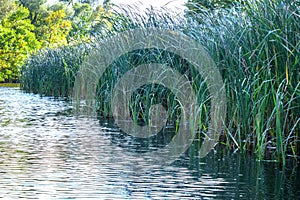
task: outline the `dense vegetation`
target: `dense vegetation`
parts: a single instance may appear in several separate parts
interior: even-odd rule
[[[104,29],[109,29],[110,24],[109,20],[115,18],[110,10],[110,5],[108,1],[103,5],[99,5],[93,9],[91,5],[95,1],[81,1],[83,2],[64,1],[50,6],[46,4],[46,0],[1,0],[0,5],[0,82],[18,82],[21,69],[21,67],[30,56],[41,50],[57,48],[68,45],[74,45],[83,41],[89,41],[92,34],[96,32],[100,32]]]
[[[241,3],[231,1],[227,4],[215,4],[207,9],[194,9],[203,7],[199,6],[199,1],[189,1],[187,13],[185,19],[173,19],[166,15],[149,12],[146,19],[145,15],[133,14],[132,10],[127,10],[129,17],[111,13],[109,26],[100,25],[97,30],[93,24],[81,24],[72,22],[72,30],[77,30],[82,36],[84,43],[74,45],[71,41],[69,45],[54,49],[47,48],[32,56],[23,67],[22,76],[23,87],[26,91],[57,96],[71,96],[75,76],[79,66],[92,47],[97,49],[97,43],[104,44],[105,37],[115,32],[134,27],[147,27],[151,26],[175,29],[182,32],[200,42],[213,57],[222,75],[226,85],[228,109],[224,132],[220,144],[235,150],[254,152],[258,160],[270,159],[285,162],[287,157],[296,158],[300,156],[299,136],[300,128],[300,64],[299,60],[300,52],[300,5],[299,1],[277,0],[270,0],[254,1],[248,0]],[[98,90],[99,111],[103,116],[110,117],[111,113],[109,104],[111,89],[118,77],[131,67],[143,62],[172,62],[183,73],[190,72],[193,79],[192,66],[168,53],[150,50],[147,57],[140,57],[141,52],[131,52],[115,62],[100,81]],[[167,101],[166,105],[176,110],[179,106],[170,99],[171,95],[166,97],[162,94],[157,95],[150,98],[145,98],[145,93],[166,92],[153,86],[144,86],[133,101],[138,105],[157,101],[156,97],[159,96]],[[209,120],[206,117],[209,112],[209,104],[204,109],[203,122],[200,131],[205,132]],[[195,87],[199,90],[203,89],[200,80]],[[72,38],[79,35],[69,33],[68,37]],[[179,68],[183,65],[185,69]]]

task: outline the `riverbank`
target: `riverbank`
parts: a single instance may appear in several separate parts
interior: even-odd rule
[[[0,87],[20,87],[21,86],[20,83],[0,83]]]

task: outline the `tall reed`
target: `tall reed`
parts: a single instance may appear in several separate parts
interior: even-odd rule
[[[228,111],[227,144],[236,148],[250,150],[256,153],[259,160],[269,158],[280,160],[284,163],[286,154],[296,157],[299,153],[299,142],[298,134],[299,130],[300,104],[299,88],[300,76],[300,65],[299,61],[300,51],[300,24],[299,1],[272,0],[254,1],[244,1],[245,5],[239,5],[229,10],[210,13],[206,13],[205,23],[202,27],[201,34],[199,38],[207,48],[217,63],[227,84]]]
[[[190,18],[173,18],[163,12],[156,12],[150,8],[146,13],[133,12],[138,8],[125,8],[121,11],[127,16],[126,22],[114,27],[113,33],[135,27],[159,27],[179,31],[193,38],[203,45],[215,61],[221,73],[226,86],[227,98],[227,118],[225,122],[223,139],[221,143],[234,150],[253,152],[258,160],[269,159],[285,163],[287,157],[296,158],[300,156],[299,136],[300,128],[300,27],[300,1],[278,0],[264,0],[258,1],[246,0],[241,4],[237,4],[229,9],[223,9],[192,14]],[[89,44],[76,46],[45,50],[34,56],[23,66],[22,77],[22,86],[25,91],[57,96],[67,96],[71,94],[75,75],[81,62],[90,49],[96,47]],[[106,71],[103,77],[99,80],[98,93],[98,99],[99,113],[104,116],[111,117],[110,99],[113,86],[124,73],[133,67],[143,63],[154,62],[169,64],[181,73],[194,80],[194,86],[202,108],[201,115],[202,123],[199,132],[205,132],[209,122],[210,102],[205,82],[196,72],[188,62],[162,50],[151,49],[130,52],[116,60]],[[137,91],[132,99],[132,108],[133,116],[139,116],[142,120],[147,121],[148,117],[146,112],[152,103],[162,101],[169,110],[170,121],[176,122],[180,116],[180,109],[175,97],[167,90],[149,84]],[[99,41],[106,39],[100,36]]]
[[[77,71],[84,58],[88,53],[91,48],[90,44],[82,44],[77,46],[67,46],[61,47],[57,49],[46,49],[42,50],[37,54],[33,55],[25,64],[22,68],[21,81],[21,86],[24,91],[35,93],[39,93],[45,95],[58,97],[62,96],[65,97],[69,97],[72,93],[73,86]]]

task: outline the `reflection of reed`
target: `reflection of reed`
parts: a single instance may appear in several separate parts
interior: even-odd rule
[[[112,199],[173,198],[180,199],[184,198],[191,199],[244,199],[283,198],[287,192],[291,198],[296,199],[298,183],[300,179],[299,171],[287,171],[275,163],[264,163],[256,162],[250,158],[245,158],[236,154],[232,156],[211,153],[205,158],[198,158],[198,148],[193,149],[194,145],[189,149],[188,156],[184,156],[170,166],[162,167],[157,165],[140,167],[148,170],[139,170],[135,165],[137,158],[132,156],[134,151],[128,151],[112,142],[111,137],[116,134],[120,134],[112,121],[100,122],[94,119],[80,118],[64,115],[51,126],[36,126],[22,127],[20,132],[13,132],[0,135],[0,172],[1,176],[0,183],[0,197],[14,199],[18,197],[31,198],[88,198],[92,197],[103,199]],[[62,123],[67,120],[68,124]]]

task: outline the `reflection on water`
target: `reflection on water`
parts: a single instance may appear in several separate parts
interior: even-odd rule
[[[224,156],[212,153],[200,160],[197,156],[196,148],[192,148],[179,160],[167,167],[151,166],[147,163],[143,166],[135,166],[136,156],[133,151],[129,151],[114,142],[112,138],[118,137],[119,131],[113,124],[82,117],[76,117],[72,115],[71,104],[65,101],[46,97],[41,98],[37,95],[25,94],[17,89],[0,87],[0,198],[18,198],[65,199],[86,198],[107,199],[264,199],[285,198],[296,199],[300,197],[299,187],[300,177],[298,168],[289,168],[284,171],[275,163],[258,163],[249,158],[245,158],[239,155]]]

